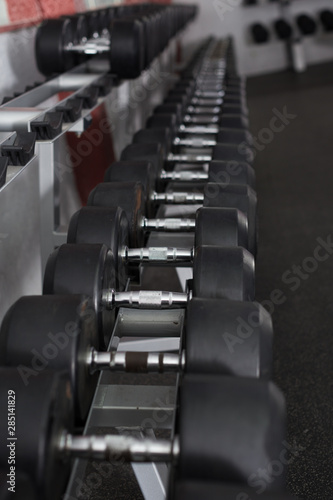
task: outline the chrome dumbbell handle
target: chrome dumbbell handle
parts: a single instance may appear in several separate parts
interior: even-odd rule
[[[170,218],[151,219],[143,218],[141,222],[141,227],[148,231],[172,232],[176,231],[183,232],[193,231],[196,227],[196,223],[194,219]]]
[[[119,307],[145,309],[158,309],[181,308],[185,307],[192,296],[187,293],[156,291],[140,291],[118,292],[113,289],[107,289],[102,292],[102,303],[107,309],[111,310]]]
[[[121,252],[122,259],[127,262],[134,263],[173,263],[192,262],[194,255],[194,248],[183,248],[161,247],[152,247],[132,248],[124,247]]]
[[[206,172],[186,171],[165,171],[163,170],[160,175],[160,179],[162,180],[171,181],[191,181],[189,182],[198,181],[207,181],[209,176]]]
[[[121,460],[129,462],[174,462],[177,458],[179,454],[179,442],[177,438],[170,440],[158,440],[147,438],[138,439],[133,437],[121,435],[106,435],[102,436],[98,435],[82,436],[78,436],[66,433],[62,436],[59,444],[60,452],[71,457],[87,459],[104,460],[112,461],[117,460]]]
[[[88,361],[91,373],[102,370],[119,372],[140,373],[158,373],[173,372],[177,373],[183,369],[185,365],[185,351],[183,351],[181,355],[172,353],[144,352],[119,352],[115,351],[107,352],[99,352],[92,348],[92,350]]]
[[[204,194],[202,193],[175,192],[165,193],[159,193],[153,192],[151,195],[151,200],[154,202],[173,204],[202,204],[204,201]]]

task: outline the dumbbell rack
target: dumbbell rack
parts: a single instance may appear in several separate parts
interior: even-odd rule
[[[173,69],[177,43],[181,35],[171,41],[168,47],[138,79],[130,81],[111,82],[108,73],[107,63],[97,58],[83,64],[66,73],[59,75],[8,101],[0,106],[0,140],[2,168],[0,194],[0,212],[7,215],[2,220],[1,230],[0,259],[7,264],[2,270],[0,285],[1,300],[0,319],[16,298],[23,294],[41,292],[42,276],[47,258],[53,249],[66,241],[67,234],[66,228],[60,226],[60,189],[61,179],[69,168],[68,162],[62,154],[66,132],[80,134],[89,127],[91,120],[91,112],[105,104],[110,111],[109,116],[114,128],[113,138],[117,155],[124,148],[135,131],[142,127],[146,119],[154,107],[159,103],[173,79]],[[78,96],[88,95],[98,87],[104,95],[100,95],[91,104],[87,103],[82,110],[79,118],[72,122],[50,123],[48,116],[52,118],[59,108],[63,107]],[[132,88],[145,89],[150,80],[155,78],[157,74],[166,75],[161,83],[155,90],[147,94],[147,99],[133,108],[126,120],[119,119],[118,111],[112,111],[112,102],[116,101],[121,103],[122,108],[126,107]],[[70,96],[59,101],[57,96],[58,92],[71,92]],[[24,156],[26,148],[27,132],[30,143],[30,152]],[[21,150],[21,160],[12,150],[13,143],[16,150]],[[39,122],[36,133],[32,132],[35,122]],[[8,156],[12,165],[7,168],[6,160]],[[18,254],[13,253],[13,249],[20,249]],[[15,200],[15,210],[13,210],[13,200]],[[23,196],[16,195],[24,192]]]
[[[112,81],[109,76],[107,64],[99,58],[95,58],[45,82],[0,105],[0,162],[2,183],[0,189],[0,210],[2,215],[0,250],[0,261],[5,264],[1,269],[0,292],[1,296],[0,319],[16,299],[22,295],[41,293],[41,284],[47,258],[54,248],[66,242],[67,230],[60,223],[60,195],[62,170],[65,160],[62,155],[65,133],[80,134],[89,128],[92,112],[104,104],[110,112],[109,117],[114,127],[113,135],[116,153],[120,153],[135,132],[142,127],[155,106],[159,104],[173,80],[177,44],[183,34],[179,34],[145,72],[134,81]],[[84,434],[97,427],[130,427],[135,435],[142,434],[142,421],[158,421],[158,427],[170,430],[174,428],[174,410],[176,406],[178,375],[165,377],[165,385],[126,385],[110,384],[110,374],[102,373],[85,428]],[[154,312],[130,310],[121,308],[109,346],[110,350],[116,350],[121,344],[121,350],[161,352],[166,351],[180,352],[184,315],[184,310],[163,310]],[[164,464],[132,464],[133,469],[144,497],[153,500],[165,499],[169,468]],[[125,105],[133,87],[145,89],[157,73],[165,75],[162,83],[149,93],[148,98],[133,109],[126,121],[119,120],[117,113],[112,112],[111,103],[117,100]],[[83,95],[87,95],[87,101],[77,120],[57,122],[56,114],[72,100]],[[151,237],[150,241],[157,245],[167,245],[176,240],[178,245],[185,246],[194,238],[189,235],[177,235],[160,234]],[[85,477],[86,461],[76,460],[64,499],[75,495],[76,479]],[[70,92],[70,96],[60,101],[57,96],[58,92]],[[89,104],[89,98],[97,87],[100,95]],[[163,214],[172,215],[174,208],[170,206]],[[162,338],[155,339],[157,322],[159,334]],[[153,431],[147,431],[145,436],[154,437]],[[181,269],[183,276],[187,277],[186,270]]]

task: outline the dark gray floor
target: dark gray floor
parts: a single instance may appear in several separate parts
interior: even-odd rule
[[[251,128],[254,135],[265,141],[265,145],[259,140],[255,163],[259,206],[259,252],[257,266],[257,298],[273,311],[275,330],[275,380],[286,394],[289,422],[288,446],[293,447],[289,469],[289,488],[295,494],[309,500],[333,498],[332,470],[333,428],[332,382],[333,376],[333,250],[322,248],[317,254],[318,238],[333,241],[333,65],[311,67],[304,75],[283,73],[248,80],[248,98]],[[271,118],[286,107],[288,113],[296,116],[282,130],[273,134],[264,129],[272,125]],[[302,266],[298,270],[292,266]],[[273,122],[274,128],[279,122]]]

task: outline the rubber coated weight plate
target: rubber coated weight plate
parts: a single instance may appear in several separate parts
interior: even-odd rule
[[[259,23],[254,23],[251,27],[251,31],[253,39],[257,44],[263,44],[269,41],[270,37],[270,34],[267,28],[263,24]]]
[[[54,251],[50,256],[47,262],[44,277],[43,294],[62,295],[85,294],[91,298],[97,315],[99,338],[99,346],[103,349],[107,346],[113,329],[115,318],[115,311],[109,311],[101,307],[102,290],[109,288],[116,288],[116,281],[114,257],[108,248],[103,245],[81,244],[64,244]]]
[[[115,259],[116,273],[116,282],[117,290],[123,291],[126,285],[128,277],[127,267],[122,259],[118,259],[119,249],[129,245],[129,231],[127,218],[125,212],[119,207],[110,208],[96,207],[91,206],[82,208],[71,217],[68,230],[67,243],[72,244],[103,244],[110,249]]]
[[[286,492],[267,492],[256,493],[256,489],[243,485],[233,485],[215,481],[217,482],[198,481],[192,480],[194,481],[176,481],[176,485],[170,485],[168,497],[168,500],[201,500],[204,498],[211,500],[295,500],[297,499]]]
[[[258,471],[265,470],[267,490],[281,490],[285,485],[285,466],[278,476],[271,465],[276,461],[280,463],[281,453],[285,455],[285,434],[286,420],[284,399],[278,388],[271,382],[256,379],[237,377],[198,375],[184,375],[180,391],[178,423],[178,431],[180,439],[179,472],[179,479],[218,481],[224,481],[248,485],[249,478],[258,475]]]
[[[130,144],[122,151],[120,159],[122,161],[137,161],[137,160],[149,162],[154,166],[154,171],[157,179],[159,177],[160,173],[163,168],[164,162],[164,158],[166,153],[161,143],[139,143],[135,144]]]
[[[306,36],[310,36],[315,34],[317,30],[317,26],[316,23],[313,18],[306,14],[301,14],[297,16],[296,21],[299,29],[302,34]]]
[[[73,32],[71,19],[67,18],[64,19],[51,19],[44,21],[37,31],[35,48],[37,64],[39,71],[46,76],[52,75],[54,73],[61,73],[67,71],[73,67],[75,59],[74,53],[63,50],[66,45],[73,42],[75,36]]]
[[[237,247],[230,248],[224,247],[202,246],[196,248],[193,264],[193,296],[203,298],[214,298],[245,301],[253,301],[255,294],[255,267],[253,255],[243,248]]]
[[[256,178],[254,170],[248,163],[241,161],[237,161],[231,160],[227,161],[215,160],[210,162],[209,166],[208,175],[209,173],[208,182],[238,184],[243,185],[247,185],[253,189],[255,189],[256,182]]]
[[[110,61],[111,73],[115,74],[121,78],[129,79],[136,78],[140,75],[144,68],[145,42],[143,25],[139,20],[115,19],[111,25]]]
[[[129,182],[125,183],[102,183],[97,185],[90,193],[87,204],[88,206],[111,207],[121,207],[125,212],[129,223],[130,245],[132,247],[139,247],[143,245],[144,237],[144,232],[141,226],[141,221],[145,214],[145,207],[146,203],[144,189],[141,183],[135,182]]]
[[[212,155],[212,160],[234,161],[239,162],[245,161],[251,164],[254,159],[254,154],[251,148],[244,144],[242,146],[231,144],[218,144],[213,148]]]
[[[143,185],[146,201],[146,208],[147,216],[151,217],[155,211],[155,209],[152,204],[150,195],[155,189],[156,182],[155,167],[150,161],[141,160],[143,161],[123,161],[115,162],[106,170],[104,178],[104,182],[125,182],[129,179],[135,182],[139,182]]]
[[[232,208],[209,208],[205,207],[200,209],[196,213],[195,242],[195,247],[204,245],[213,246],[235,247],[234,246],[242,247],[247,249],[248,245],[248,225],[247,218],[243,213],[236,209]]]
[[[268,312],[259,303],[212,299],[193,298],[187,307],[186,322],[185,350],[186,354],[186,371],[190,373],[206,373],[270,379],[272,374],[272,353],[273,331],[272,321]]]
[[[231,144],[235,144],[239,145],[244,144],[249,146],[253,146],[253,139],[249,131],[240,129],[224,128],[220,128],[218,133],[216,136],[216,142],[218,143]]]
[[[249,124],[248,120],[244,115],[234,114],[229,114],[225,113],[227,114],[222,114],[222,115],[219,121],[219,127],[224,128],[230,128],[243,129],[247,130],[249,128]]]
[[[177,133],[178,127],[178,126],[175,115],[171,114],[161,114],[159,115],[154,115],[149,118],[148,119],[146,123],[146,127],[150,129],[161,128],[166,128],[170,129],[170,133],[172,137]]]
[[[288,40],[292,37],[293,31],[293,30],[289,22],[282,18],[280,18],[274,22],[274,28],[279,39],[282,40]]]
[[[72,397],[70,383],[65,374],[55,374],[49,370],[41,370],[29,379],[29,383],[25,384],[17,367],[13,368],[0,368],[0,407],[3,412],[8,405],[8,390],[15,391],[15,407],[16,425],[15,436],[17,440],[15,463],[16,472],[25,475],[30,479],[39,499],[57,500],[62,497],[70,473],[71,461],[59,459],[58,450],[55,450],[55,443],[58,443],[64,429],[72,430]],[[8,471],[8,448],[3,442],[0,451],[0,468]],[[8,436],[8,420],[2,416],[0,420],[0,436]],[[15,493],[12,497],[17,498]]]
[[[325,31],[328,32],[332,32],[333,30],[333,11],[329,9],[326,9],[320,12],[320,19],[324,28]]]
[[[171,114],[175,115],[176,119],[176,121],[179,125],[181,123],[183,119],[182,114],[182,108],[180,104],[164,104],[157,106],[154,110],[154,114],[158,115],[161,114]]]
[[[169,151],[171,147],[172,138],[171,137],[170,130],[167,128],[154,128],[150,129],[143,129],[134,134],[132,143],[142,143],[146,144],[153,143],[161,143],[163,147],[164,151]]]
[[[256,256],[257,246],[257,240],[256,207],[257,203],[256,192],[248,186],[236,184],[229,184],[207,183],[204,190],[205,197],[203,205],[209,207],[213,207],[236,208],[245,214],[248,219],[248,230],[249,240],[248,247],[252,255]]]
[[[92,376],[86,361],[92,348],[98,349],[99,343],[94,305],[88,299],[81,296],[35,296],[33,297],[23,297],[14,304],[5,317],[1,332],[3,365],[12,366],[23,366],[30,368],[38,366],[40,370],[49,369],[57,371],[65,371],[69,374],[74,400],[74,411],[78,422],[83,423],[89,410],[99,376]],[[27,373],[29,384],[33,375]]]

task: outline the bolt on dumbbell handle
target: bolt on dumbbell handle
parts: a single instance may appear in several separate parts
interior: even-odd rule
[[[176,163],[209,163],[212,159],[212,155],[186,154],[179,154],[169,153],[167,157],[167,161],[169,162]]]
[[[218,123],[220,119],[219,115],[214,115],[212,116],[208,114],[209,115],[200,115],[200,117],[189,115],[184,115],[183,119],[184,123],[194,123],[192,124],[198,123],[202,123],[206,124],[207,123],[208,125],[212,123]]]
[[[162,180],[171,181],[183,181],[187,182],[200,181],[207,181],[209,177],[207,173],[203,172],[189,171],[165,171],[163,170],[160,175],[160,179]]]
[[[89,54],[93,55],[96,54],[108,52],[110,51],[110,39],[94,39],[92,40],[85,41],[82,43],[76,44],[70,43],[65,46],[64,50],[68,52],[75,52]]]
[[[184,248],[162,247],[153,247],[131,248],[125,247],[122,249],[121,256],[125,262],[133,263],[143,263],[147,262],[154,263],[165,263],[174,262],[178,263],[187,262],[192,262],[194,257],[194,248]]]
[[[203,106],[205,107],[198,106],[194,106],[190,105],[192,106],[188,106],[186,112],[189,114],[215,114],[219,114],[221,111],[221,106],[213,106],[209,107]]]
[[[216,146],[217,142],[213,138],[213,140],[198,138],[182,138],[176,137],[173,142],[174,147],[175,146],[181,146],[198,148],[207,147],[212,147]]]
[[[191,100],[191,105],[196,106],[219,106],[223,105],[223,100],[222,98],[210,99],[204,99],[197,97],[193,97]]]
[[[214,99],[221,98],[225,95],[225,91],[224,90],[212,91],[196,90],[194,95],[197,97],[204,98],[212,98]]]
[[[198,125],[193,127],[184,125],[180,125],[178,131],[178,132],[182,133],[195,134],[203,135],[201,134],[216,134],[220,131],[218,126],[200,126]]]
[[[176,231],[183,232],[192,231],[196,228],[196,223],[194,219],[170,218],[151,219],[143,218],[141,222],[141,225],[145,230],[150,231],[171,232]]]
[[[185,366],[185,350],[181,355],[172,353],[144,352],[117,352],[113,351],[109,352],[99,352],[94,349],[92,349],[88,362],[92,374],[96,371],[105,370],[118,372],[137,373],[163,373],[180,372]]]
[[[154,192],[151,196],[151,201],[156,202],[171,204],[202,204],[204,201],[204,194],[202,193],[175,192],[167,193],[158,193]]]
[[[156,309],[185,308],[191,297],[190,293],[169,292],[157,291],[140,291],[118,292],[113,289],[107,289],[102,292],[102,303],[109,310],[120,307],[144,309]]]
[[[138,439],[133,437],[121,435],[102,435],[78,436],[69,434],[65,434],[61,439],[60,444],[60,451],[65,454],[75,458],[115,461],[120,460],[128,462],[173,462],[177,460],[179,453],[179,442],[176,436],[173,440],[167,440],[146,438]]]

